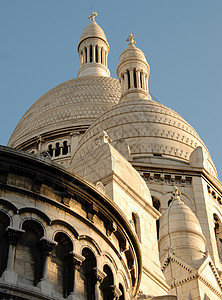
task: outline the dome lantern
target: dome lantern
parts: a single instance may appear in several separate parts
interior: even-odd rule
[[[78,72],[78,77],[87,76],[101,76],[110,77],[110,73],[107,66],[107,62],[109,50],[109,45],[106,38],[104,32],[100,26],[96,23],[95,18],[99,13],[92,11],[89,17],[91,22],[84,30],[80,38],[78,46],[78,51],[80,59],[80,68]]]
[[[117,75],[121,83],[121,97],[120,102],[127,100],[131,100],[137,98],[147,99],[151,100],[151,96],[149,94],[148,84],[148,80],[150,72],[150,68],[143,52],[135,46],[134,36],[131,32],[126,41],[129,41],[128,47],[124,50],[120,56],[118,65],[117,70]]]

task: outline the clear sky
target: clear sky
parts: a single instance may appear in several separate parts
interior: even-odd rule
[[[79,66],[79,60],[77,50],[77,45],[82,32],[89,22],[88,18],[91,8],[99,13],[95,21],[104,29],[110,46],[110,52],[108,62],[112,77],[116,77],[116,72],[119,56],[127,45],[126,40],[127,36],[131,31],[135,36],[136,44],[145,54],[151,68],[149,87],[154,99],[176,111],[189,123],[194,127],[208,148],[218,171],[220,180],[222,180],[222,107],[221,91],[222,85],[222,0],[216,0],[126,0],[113,0],[109,1],[101,0],[0,0],[0,89],[1,93],[0,144],[6,145],[9,138],[19,120],[28,108],[43,94],[60,83],[70,79],[76,77]]]

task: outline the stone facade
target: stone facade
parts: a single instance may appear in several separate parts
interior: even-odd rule
[[[186,300],[222,299],[222,208],[222,183],[218,180],[216,169],[207,148],[194,129],[174,111],[151,99],[148,83],[150,68],[143,52],[135,46],[134,36],[130,33],[127,40],[129,44],[120,56],[117,72],[119,80],[111,78],[107,63],[109,47],[105,34],[95,20],[97,13],[91,12],[91,22],[82,33],[78,47],[80,67],[77,77],[54,88],[34,103],[19,122],[6,147],[0,147],[0,299],[60,299],[75,300],[79,299],[106,300],[112,299],[127,300],[133,299]]]

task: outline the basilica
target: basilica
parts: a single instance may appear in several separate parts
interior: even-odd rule
[[[118,79],[110,77],[108,65],[109,46],[105,33],[95,20],[98,13],[92,11],[88,25],[83,31],[77,47],[81,66],[76,77],[57,86],[39,98],[22,117],[11,136],[7,146],[0,146],[0,299],[15,300],[134,300],[138,299],[179,300],[222,300],[222,184],[218,179],[217,172],[207,148],[194,129],[179,115],[171,109],[153,100],[149,92],[149,83],[150,68],[144,53],[136,45],[133,34],[129,33],[125,50],[120,54],[117,70]]]

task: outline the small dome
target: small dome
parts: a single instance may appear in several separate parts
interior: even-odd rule
[[[167,249],[171,248],[175,252],[176,256],[182,259],[186,262],[190,264],[195,265],[199,260],[203,258],[203,254],[205,251],[206,242],[202,232],[200,224],[197,218],[193,212],[180,198],[180,194],[175,186],[175,189],[172,201],[169,207],[160,220],[160,236],[159,240],[160,252],[160,258],[164,257]]]
[[[119,61],[119,65],[122,64],[122,63],[133,59],[133,60],[135,59],[139,60],[147,65],[148,68],[149,66],[146,59],[145,55],[142,50],[141,50],[135,46],[135,41],[133,40],[134,36],[131,34],[129,34],[129,38],[126,40],[130,42],[129,43],[128,47],[124,50],[120,56]]]
[[[80,43],[86,39],[88,38],[92,38],[94,37],[99,38],[108,43],[107,40],[106,36],[103,30],[96,22],[97,21],[91,21],[91,22],[83,31],[81,35],[78,47],[79,47]]]
[[[78,78],[70,80],[59,85],[49,91],[37,100],[24,115],[15,129],[7,145],[15,148],[27,141],[48,132],[59,131],[69,128],[70,129],[76,126],[89,126],[99,115],[118,102],[120,95],[120,88],[119,81],[113,78],[98,76],[86,76],[83,78]]]

